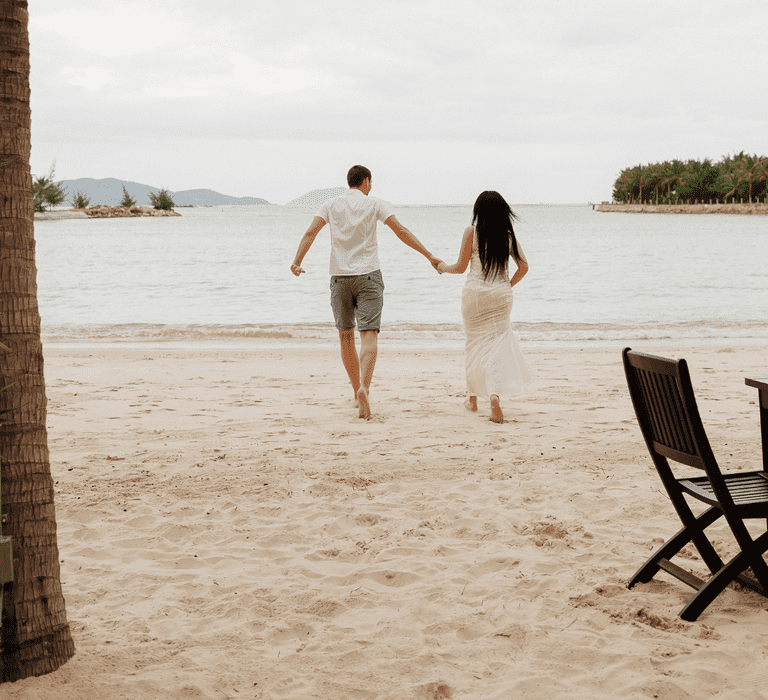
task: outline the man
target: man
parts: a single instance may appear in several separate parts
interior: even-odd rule
[[[441,260],[432,255],[409,230],[399,222],[385,201],[369,196],[372,186],[372,176],[369,168],[356,164],[349,171],[347,177],[350,192],[323,203],[300,242],[290,271],[297,277],[305,271],[301,268],[302,261],[320,231],[328,223],[330,227],[331,243],[330,273],[331,277],[331,305],[339,334],[342,360],[352,386],[359,409],[359,418],[371,419],[369,392],[377,355],[377,342],[381,318],[384,285],[379,264],[376,234],[377,221],[383,221],[402,242],[425,256],[436,269]],[[354,333],[356,320],[361,339],[360,356],[356,348]]]

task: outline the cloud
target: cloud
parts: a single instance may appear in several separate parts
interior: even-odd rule
[[[33,6],[30,15],[31,31],[60,35],[83,53],[107,57],[130,56],[157,50],[186,40],[189,21],[185,16],[162,7],[159,3],[151,8],[145,3],[100,3],[91,3],[92,7],[73,7],[44,11],[44,7],[62,7],[58,2],[55,6],[49,3],[40,5],[41,12],[36,13]]]
[[[33,133],[36,144],[82,143],[108,151],[105,144],[132,144],[132,148],[177,138],[189,143],[235,142],[320,143],[424,144],[424,155],[457,143],[457,158],[492,147],[511,154],[518,148],[602,153],[611,172],[617,155],[645,160],[666,149],[668,157],[696,157],[709,142],[717,158],[722,147],[768,153],[768,97],[761,87],[768,63],[763,41],[768,30],[768,9],[763,0],[744,0],[726,12],[720,2],[599,0],[575,4],[570,0],[478,0],[470,5],[457,0],[385,1],[361,8],[327,0],[286,0],[276,3],[231,0],[218,4],[196,0],[132,1],[108,4],[98,0],[82,0],[64,10],[52,0],[40,0],[31,8]]]
[[[66,79],[66,83],[75,86],[81,86],[90,91],[95,91],[101,89],[104,85],[115,82],[115,74],[110,70],[98,67],[75,68],[71,67],[67,67],[62,70],[65,75],[69,73],[72,76]]]

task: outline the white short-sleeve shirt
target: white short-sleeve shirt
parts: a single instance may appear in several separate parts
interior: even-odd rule
[[[390,204],[378,198],[365,195],[362,191],[353,188],[347,193],[322,204],[317,213],[330,227],[331,244],[330,275],[360,275],[380,269],[376,233],[377,221],[383,222],[393,214]]]

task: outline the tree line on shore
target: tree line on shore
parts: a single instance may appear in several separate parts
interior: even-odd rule
[[[768,157],[747,154],[742,152],[733,156],[724,156],[719,162],[713,162],[709,159],[680,161],[676,160],[640,165],[622,170],[614,184],[613,201],[630,204],[647,203],[665,204],[688,203],[730,203],[768,201]]]
[[[55,176],[55,163],[46,176],[33,177],[33,200],[35,212],[45,212],[47,207],[58,206],[66,201],[68,192],[61,181],[57,182]],[[149,198],[154,209],[169,210],[176,206],[167,188],[162,188],[157,192],[149,192]],[[85,209],[91,205],[91,199],[84,192],[77,190],[71,195],[70,204],[77,209]],[[137,204],[136,200],[132,198],[123,184],[123,197],[118,206],[129,208]]]

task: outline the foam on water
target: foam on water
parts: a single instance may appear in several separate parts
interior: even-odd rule
[[[337,346],[338,333],[332,323],[306,324],[223,325],[209,324],[175,325],[153,324],[133,324],[62,326],[44,328],[43,342],[80,346],[93,344],[116,346],[131,344],[158,347],[202,346],[215,347],[260,348],[306,346]],[[529,346],[583,345],[587,344],[608,345],[654,342],[659,344],[682,343],[687,345],[768,344],[768,324],[760,322],[738,323],[703,321],[689,321],[676,323],[658,323],[641,326],[625,324],[595,324],[521,323],[513,324],[514,331],[522,344]],[[400,323],[384,328],[380,337],[380,343],[408,347],[462,348],[464,343],[464,332],[461,324],[420,324]]]

